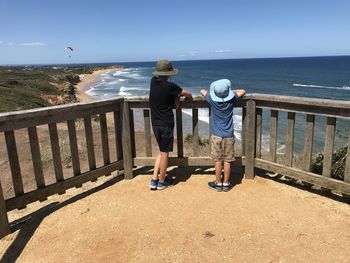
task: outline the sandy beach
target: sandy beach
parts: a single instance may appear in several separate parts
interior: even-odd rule
[[[80,81],[76,86],[76,96],[79,102],[89,102],[94,100],[96,99],[86,93],[86,90],[87,86],[94,82],[99,75],[108,73],[114,70],[118,70],[124,68],[121,66],[114,66],[104,69],[96,70],[91,74],[83,74],[79,75]]]

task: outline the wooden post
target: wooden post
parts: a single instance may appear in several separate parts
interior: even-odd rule
[[[245,154],[246,158],[245,171],[245,178],[248,179],[254,179],[255,173],[255,149],[256,141],[255,143],[256,136],[255,138],[256,126],[255,128],[256,122],[256,104],[254,100],[251,99],[247,101],[246,122],[245,137]]]
[[[122,140],[122,122],[121,118],[122,110],[120,110],[114,112],[114,117],[115,135],[116,153],[118,161],[123,159]]]
[[[199,140],[198,123],[198,110],[197,108],[193,108],[192,111],[192,134],[193,152],[193,156],[198,156],[199,146]]]
[[[130,137],[132,149],[132,158],[136,157],[136,149],[135,134],[134,121],[134,117],[133,110],[129,108],[129,114],[130,130]]]
[[[327,120],[326,136],[325,140],[324,153],[324,159],[323,164],[322,175],[330,178],[331,176],[331,169],[333,152],[334,144],[335,127],[336,123],[336,118],[332,117],[328,117]]]
[[[143,110],[144,120],[145,138],[146,154],[147,157],[151,157],[152,155],[152,148],[151,135],[150,118],[150,111],[147,109],[145,109]]]
[[[28,129],[28,133],[32,157],[32,161],[34,170],[34,172],[37,188],[45,188],[45,183],[44,176],[42,168],[42,164],[40,150],[39,142],[38,138],[37,129],[36,127],[29,127]],[[38,199],[41,201],[47,200],[47,197],[43,196],[42,196]]]
[[[246,144],[246,133],[247,127],[246,129],[247,121],[247,110],[247,106],[242,108],[242,144],[241,148],[242,146],[241,153],[242,151],[242,156],[245,156]]]
[[[95,157],[94,144],[92,128],[91,117],[89,116],[85,117],[84,118],[84,123],[86,142],[87,150],[89,166],[89,170],[91,171],[96,169],[96,161]]]
[[[257,158],[261,158],[261,149],[262,131],[262,108],[256,108],[256,156]]]
[[[345,169],[344,180],[345,182],[350,183],[350,132],[349,130],[348,138],[348,142],[347,153]]]
[[[288,124],[287,128],[286,145],[285,164],[287,166],[292,167],[293,161],[293,157],[294,139],[294,135],[295,117],[295,113],[293,112],[288,112]]]
[[[17,150],[14,132],[12,131],[9,131],[5,132],[5,137],[10,167],[12,176],[13,184],[16,196],[22,195],[24,192],[22,179],[21,174],[20,164],[19,163]]]
[[[314,128],[315,116],[313,115],[307,114],[306,119],[306,128],[304,146],[304,153],[303,158],[304,162],[303,167],[305,171],[310,171],[311,167],[312,155],[313,148]]]
[[[122,137],[123,153],[124,171],[124,175],[125,179],[132,179],[133,177],[133,168],[132,147],[131,139],[130,122],[130,117],[129,112],[130,114],[128,102],[124,101],[123,104],[122,117],[123,115],[122,123],[123,121]]]
[[[60,182],[64,180],[62,165],[61,158],[59,143],[57,128],[57,124],[55,123],[50,123],[49,125],[48,123],[49,129],[49,133],[50,137],[51,147],[53,159],[54,168],[56,180],[58,182]],[[63,188],[57,193],[61,194],[65,193],[65,189]]]
[[[7,214],[6,204],[5,201],[1,184],[1,180],[0,182],[0,238],[4,237],[5,236],[11,232]]]
[[[72,160],[73,174],[75,176],[79,176],[81,173],[79,157],[79,153],[77,141],[76,130],[75,124],[75,120],[69,120],[67,121],[69,140],[70,144],[70,148]],[[82,185],[83,184],[79,183],[75,186],[77,187],[81,187]]]
[[[39,144],[37,132],[37,128],[35,127],[29,127],[28,129],[28,133],[31,151],[35,178],[36,182],[37,188],[41,188],[45,187],[45,182],[42,167],[41,157]]]
[[[102,147],[103,159],[104,165],[106,165],[110,164],[109,144],[108,139],[108,132],[106,115],[105,113],[101,113],[100,116],[100,128]]]
[[[177,153],[178,157],[183,157],[183,135],[182,118],[182,109],[177,109],[176,112],[176,120],[177,138]]]
[[[276,157],[277,143],[278,119],[278,111],[276,110],[271,110],[271,114],[270,131],[270,139],[269,156],[269,160],[272,162],[276,162]]]

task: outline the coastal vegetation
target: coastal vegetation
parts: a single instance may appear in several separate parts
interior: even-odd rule
[[[4,67],[0,67],[0,112],[4,112],[29,109],[54,105],[69,103],[77,102],[75,86],[80,80],[79,74],[91,74],[95,70],[100,69],[105,67],[73,66],[66,67],[52,66],[8,66]]]

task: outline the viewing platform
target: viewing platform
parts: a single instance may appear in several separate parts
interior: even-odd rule
[[[148,187],[157,150],[151,129],[149,103],[146,97],[117,98],[87,103],[81,103],[0,114],[0,149],[0,178],[1,262],[64,262],[241,262],[298,262],[302,261],[333,262],[346,262],[350,257],[348,246],[350,242],[350,158],[346,157],[343,180],[332,178],[332,160],[337,121],[341,120],[350,127],[350,102],[256,94],[249,94],[237,102],[236,107],[242,108],[242,139],[240,153],[233,167],[231,177],[234,188],[226,194],[209,191],[206,183],[214,178],[213,163],[204,145],[200,144],[198,109],[210,107],[201,96],[181,103],[181,108],[192,110],[192,124],[191,143],[184,138],[182,109],[176,110],[176,139],[169,163],[169,175],[175,179],[174,186],[163,191],[150,191]],[[317,117],[325,118],[324,158],[321,175],[312,172],[315,121]],[[303,118],[305,127],[303,151],[297,154],[294,148],[296,118]],[[281,152],[276,149],[280,133],[279,124],[284,115],[287,128],[283,133],[286,148]],[[262,148],[264,119],[263,113],[269,116],[268,150]],[[142,111],[142,131],[135,130],[135,111]],[[350,149],[350,132],[348,128],[346,138],[348,153]]]

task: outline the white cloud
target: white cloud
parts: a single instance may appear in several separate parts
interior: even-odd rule
[[[200,52],[197,51],[190,51],[186,52],[186,54],[182,54],[178,56],[183,57],[195,56]]]
[[[233,51],[230,50],[215,50],[214,53],[229,53]]]
[[[4,41],[0,41],[0,44],[4,43]]]
[[[21,46],[45,46],[48,44],[41,42],[29,42],[25,43],[22,43]]]

